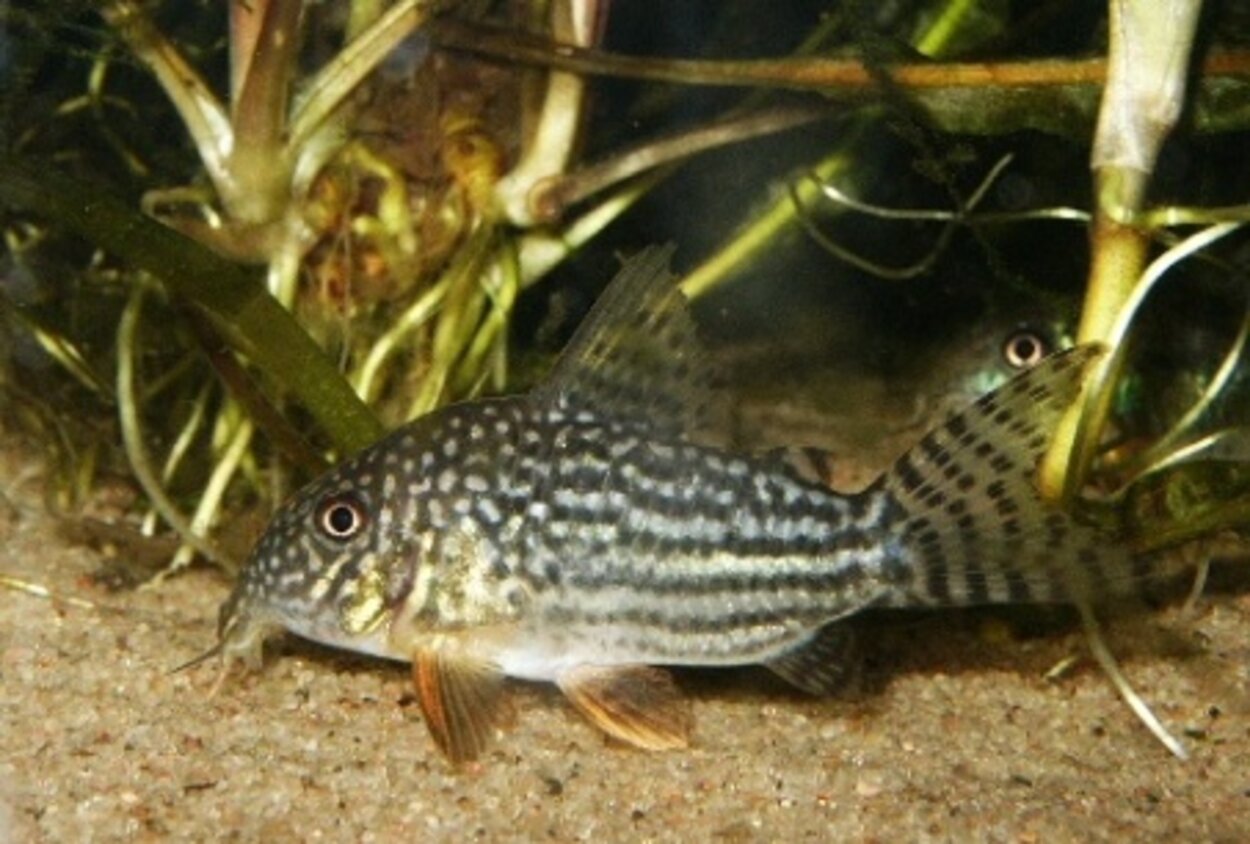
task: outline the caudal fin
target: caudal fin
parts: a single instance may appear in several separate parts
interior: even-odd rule
[[[896,600],[899,605],[949,606],[1006,603],[1085,603],[1123,592],[1148,574],[1124,546],[1042,501],[1036,489],[1037,465],[1059,420],[1078,393],[1089,366],[1103,353],[1099,346],[1081,346],[1052,356],[948,419],[897,461],[881,483],[904,513],[898,525],[903,553],[912,563],[913,575]]]

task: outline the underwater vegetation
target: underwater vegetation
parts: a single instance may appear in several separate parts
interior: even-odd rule
[[[134,490],[124,509],[137,537],[178,540],[132,581],[160,576],[201,557],[234,572],[255,514],[269,514],[295,485],[403,422],[461,398],[519,390],[538,380],[625,254],[673,241],[683,284],[736,401],[728,438],[745,449],[814,444],[847,455],[847,485],[869,476],[943,416],[1059,347],[1097,341],[1111,350],[1061,427],[1041,474],[1044,493],[1124,532],[1136,547],[1155,548],[1241,533],[1250,507],[1245,219],[1250,188],[1250,14],[1239,4],[1204,5],[1121,1],[695,2],[667,5],[580,0],[137,2],[0,3],[0,228],[0,417],[45,450],[56,471],[51,503],[69,514],[104,485]]]

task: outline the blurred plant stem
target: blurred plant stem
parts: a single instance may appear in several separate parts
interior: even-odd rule
[[[731,61],[642,57],[587,49],[489,25],[442,18],[430,22],[425,29],[440,48],[460,50],[505,61],[562,69],[584,73],[687,85],[742,87],[815,92],[837,101],[879,101],[883,77],[923,110],[936,127],[953,132],[995,135],[1025,128],[1072,133],[1096,110],[1098,91],[1108,78],[1109,61],[1101,58],[984,62],[904,63],[869,69],[861,60],[803,56]],[[1197,131],[1218,131],[1236,125],[1244,127],[1250,119],[1238,104],[1221,103],[1217,84],[1250,77],[1250,50],[1226,50],[1210,55],[1199,70],[1205,81],[1195,104],[1193,123]],[[944,59],[950,52],[928,32],[921,35],[931,55]],[[943,31],[953,32],[950,14],[941,17]]]
[[[105,251],[158,278],[171,293],[203,309],[235,350],[245,354],[280,394],[289,392],[309,411],[338,450],[347,455],[364,447],[382,435],[381,425],[334,366],[287,311],[266,290],[255,273],[246,270],[140,213],[131,203],[89,180],[67,175],[44,163],[6,158],[0,161],[0,203],[14,210],[38,215],[65,225]]]
[[[543,180],[562,175],[572,161],[584,119],[586,80],[581,74],[552,70],[549,74],[540,113],[520,161],[494,185],[496,200],[505,217],[515,225],[525,227],[535,225],[539,217],[529,201],[534,187]],[[582,47],[596,44],[605,26],[609,3],[599,0],[552,0],[548,11],[550,32],[555,39]]]
[[[1111,351],[1096,367],[1081,397],[1061,423],[1043,463],[1039,480],[1043,495],[1054,501],[1071,501],[1084,484],[1109,413],[1123,360],[1115,335],[1116,324],[1142,278],[1149,257],[1150,233],[1139,222],[1151,177],[1161,148],[1182,111],[1191,50],[1202,0],[1110,0],[1108,76],[1091,154],[1096,206],[1091,234],[1091,262],[1077,342],[1113,345]]]
[[[688,298],[695,299],[720,285],[739,268],[749,263],[780,235],[797,223],[802,208],[820,200],[822,183],[837,180],[851,170],[856,159],[857,145],[871,121],[871,117],[861,116],[847,130],[835,151],[813,167],[809,177],[795,184],[792,191],[775,201],[736,236],[684,277],[681,283],[682,291]]]
[[[848,124],[841,139],[832,152],[813,167],[808,178],[798,180],[789,192],[777,199],[723,247],[686,276],[681,283],[684,294],[692,299],[702,295],[730,278],[736,269],[750,262],[778,237],[797,224],[804,207],[820,199],[822,183],[839,180],[851,174],[860,158],[860,144],[867,129],[880,118],[877,109],[859,112]],[[945,52],[947,41],[960,33],[960,16],[952,13],[942,15],[934,25],[920,36],[928,54],[941,57]],[[796,57],[778,62],[793,66],[809,62],[824,63],[824,59],[807,59],[804,55],[818,48],[822,37],[839,24],[832,15],[800,48]],[[869,76],[869,71],[855,61],[856,72]],[[963,4],[952,4],[947,10],[966,9]]]
[[[158,474],[153,467],[146,448],[141,419],[142,415],[137,386],[136,345],[144,292],[140,281],[133,286],[117,330],[118,358],[116,389],[123,443],[133,472],[155,510],[181,537],[184,543],[219,565],[226,565],[226,560],[198,527],[182,513],[166,492]]]

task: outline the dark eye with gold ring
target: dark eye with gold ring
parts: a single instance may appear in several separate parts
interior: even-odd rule
[[[316,526],[324,536],[337,542],[346,542],[360,534],[368,524],[368,515],[361,500],[352,494],[338,494],[325,499],[319,504],[316,515]]]
[[[1050,353],[1050,345],[1042,335],[1030,329],[1022,329],[1013,333],[1005,342],[1002,348],[1002,355],[1007,364],[1014,369],[1025,369],[1033,367]]]

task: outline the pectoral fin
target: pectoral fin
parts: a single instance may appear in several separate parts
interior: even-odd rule
[[[607,667],[587,665],[565,671],[558,679],[559,687],[573,705],[594,724],[609,735],[628,744],[648,750],[667,750],[687,747],[691,725],[689,712],[681,695],[668,672],[662,669],[645,666],[621,666]]]
[[[439,749],[455,764],[473,760],[484,750],[500,714],[503,674],[491,664],[448,655],[434,649],[418,649],[413,658],[412,666],[417,696],[429,731]]]

